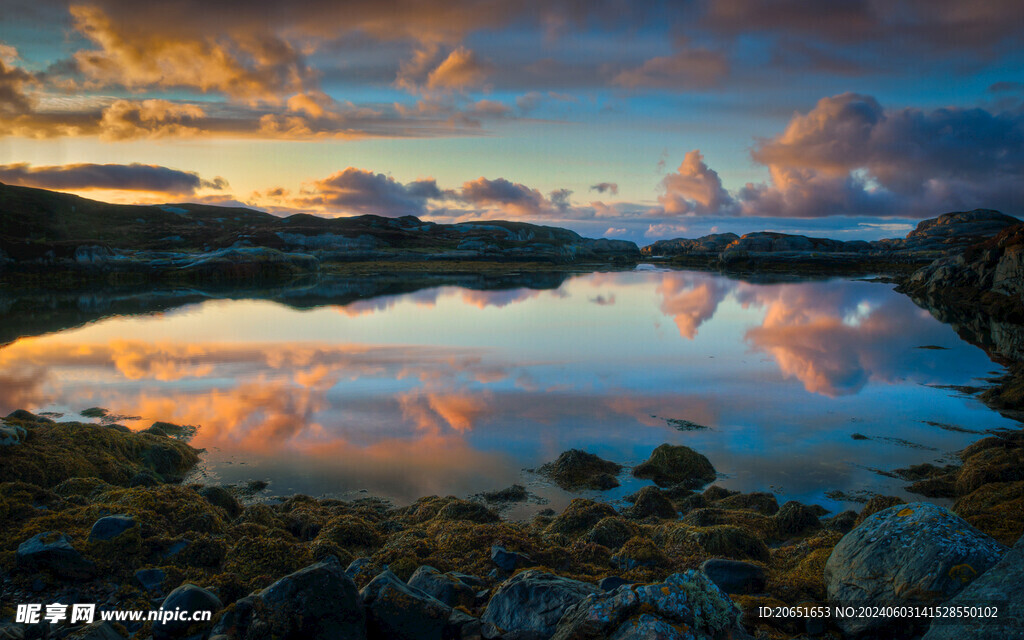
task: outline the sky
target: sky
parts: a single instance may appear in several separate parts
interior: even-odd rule
[[[306,2],[187,0],[142,3],[135,0],[0,0],[0,182],[66,191],[101,200],[132,203],[191,202],[239,204],[280,214],[416,216],[440,222],[510,219],[567,227],[591,237],[622,238],[645,245],[657,239],[770,230],[852,239],[902,236],[922,218],[982,207],[1024,216],[1024,6],[1017,0],[966,3],[961,0],[707,0],[667,2],[532,0],[310,0]]]

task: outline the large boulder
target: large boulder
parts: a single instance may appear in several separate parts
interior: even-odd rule
[[[166,597],[161,605],[160,610],[167,612],[185,612],[194,615],[200,612],[209,612],[210,616],[219,611],[223,606],[219,598],[209,591],[192,584],[186,583],[176,588]],[[199,630],[204,631],[211,626],[213,622],[192,622],[191,617],[186,620],[171,619],[158,621],[153,624],[152,632],[154,640],[168,640],[188,636]]]
[[[213,631],[214,635],[220,633],[239,640],[254,640],[271,637],[281,640],[332,640],[336,638],[362,640],[366,638],[365,615],[354,583],[342,568],[336,557],[331,557],[282,578],[265,589],[239,601],[223,615]]]
[[[695,638],[743,637],[738,623],[740,612],[728,597],[700,571],[689,570],[683,573],[670,575],[663,583],[635,586],[623,586],[612,592],[603,592],[590,595],[568,609],[560,621],[552,640],[595,640],[609,638]],[[688,629],[690,635],[661,635],[669,627]],[[638,617],[645,614],[651,618],[642,624]],[[646,631],[653,635],[642,635]]]
[[[1006,551],[1005,547],[946,509],[929,503],[912,503],[889,507],[869,517],[839,541],[826,563],[824,577],[829,600],[837,605],[850,606],[936,605],[950,598],[998,561]],[[881,617],[865,618],[840,618],[837,623],[849,635],[861,635],[888,627],[894,621]]]
[[[93,563],[83,557],[72,545],[69,536],[59,532],[43,532],[32,537],[19,545],[15,556],[17,567],[27,571],[47,570],[59,577],[75,579],[87,579],[93,576],[95,569]]]
[[[408,586],[423,592],[451,607],[461,606],[470,607],[474,605],[479,584],[471,584],[464,580],[472,581],[471,577],[453,573],[443,573],[432,567],[424,565],[417,568],[408,581]]]
[[[603,592],[595,585],[561,577],[535,569],[531,569],[520,573],[502,583],[492,597],[481,619],[507,632],[534,632],[546,637],[552,634],[567,609],[589,595]]]
[[[714,480],[716,476],[715,469],[706,457],[686,446],[663,444],[655,449],[648,460],[635,467],[631,473],[638,478],[650,479],[660,486],[666,487],[680,484],[690,488],[700,487]]]
[[[1021,588],[1024,583],[1024,536],[1002,559],[943,605],[949,607],[989,607],[997,609],[997,615],[992,617],[983,616],[967,618],[935,619],[923,640],[984,640],[990,638],[1013,640],[1024,640],[1024,592]]]
[[[656,487],[649,486],[643,488],[629,498],[634,502],[630,508],[624,510],[623,514],[628,518],[640,520],[651,517],[662,519],[678,519],[678,513],[671,500],[667,497]]]
[[[571,491],[583,489],[605,490],[618,487],[619,483],[615,476],[622,470],[622,466],[614,462],[602,459],[596,455],[577,449],[571,449],[560,454],[555,461],[542,465],[537,471],[541,474],[551,478],[562,488]]]
[[[403,582],[388,569],[369,582],[359,593],[367,616],[367,637],[371,640],[441,640],[445,637],[452,608],[433,597]]]
[[[136,525],[135,519],[128,515],[112,515],[98,519],[92,526],[88,539],[89,542],[106,541],[112,540],[129,530]]]

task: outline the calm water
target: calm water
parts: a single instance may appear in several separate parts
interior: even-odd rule
[[[82,419],[76,412],[95,405],[138,419],[123,422],[137,429],[159,420],[200,426],[193,445],[206,448],[206,480],[227,483],[266,478],[272,495],[303,493],[349,498],[372,494],[403,502],[428,494],[467,495],[523,482],[557,509],[572,497],[527,471],[576,446],[628,465],[639,463],[661,442],[684,443],[709,456],[727,488],[777,491],[780,500],[797,499],[836,509],[851,505],[826,498],[827,490],[870,491],[902,495],[902,482],[877,473],[919,462],[943,460],[988,429],[1012,425],[972,398],[930,385],[972,385],[997,368],[979,351],[886,284],[852,281],[751,284],[709,274],[642,270],[574,276],[547,290],[520,288],[491,291],[443,286],[302,310],[267,300],[210,300],[158,314],[108,317],[79,328],[14,341],[0,349],[0,407],[62,412],[65,419]],[[625,473],[622,488],[601,495],[615,501],[640,486]],[[668,419],[689,420],[708,429],[680,431]]]

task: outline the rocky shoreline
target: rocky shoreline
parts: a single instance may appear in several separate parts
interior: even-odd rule
[[[180,483],[201,454],[174,436],[173,424],[137,432],[111,424],[59,423],[20,410],[4,419],[0,432],[0,599],[0,638],[146,639],[367,638],[533,638],[731,638],[976,637],[1011,631],[998,619],[920,620],[918,627],[858,617],[764,616],[791,607],[938,605],[959,599],[975,605],[1015,578],[1024,526],[1024,434],[1016,432],[987,437],[959,453],[961,464],[941,469],[911,468],[906,476],[959,496],[951,510],[879,495],[858,512],[829,513],[817,505],[778,504],[773,493],[734,493],[712,484],[715,470],[704,456],[683,446],[663,445],[630,473],[653,482],[628,498],[632,505],[620,511],[603,502],[577,498],[562,513],[542,512],[528,522],[504,522],[496,509],[500,502],[524,499],[525,493],[508,489],[477,500],[431,496],[399,508],[373,497],[349,502],[298,495],[274,502],[253,500],[261,487],[222,487]],[[99,602],[101,610],[177,608],[212,611],[211,623],[192,628],[176,623],[97,623],[90,626],[13,624],[14,603]],[[622,467],[577,450],[537,470],[569,486],[608,486]],[[1007,591],[999,603],[1003,617],[1024,614],[1019,592]]]

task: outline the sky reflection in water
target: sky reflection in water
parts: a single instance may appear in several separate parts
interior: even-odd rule
[[[535,467],[574,446],[626,464],[638,464],[661,442],[685,443],[706,454],[724,477],[719,484],[743,490],[776,490],[780,497],[841,507],[823,496],[829,488],[901,494],[902,483],[870,471],[941,459],[979,436],[940,429],[924,420],[980,431],[1009,424],[973,399],[925,385],[970,385],[995,368],[985,355],[887,285],[850,280],[757,285],[702,273],[641,271],[576,276],[553,290],[475,291],[447,286],[302,311],[265,301],[212,301],[153,316],[112,318],[78,329],[18,341],[0,350],[0,410],[25,407],[73,412],[95,405],[144,419],[126,424],[141,429],[154,420],[201,425],[194,445],[207,448],[207,473],[223,483],[269,478],[273,492],[353,497],[362,489],[403,502],[432,493],[466,495],[523,481],[560,508],[570,497],[521,469]],[[710,426],[704,431],[679,432],[665,421],[671,417]],[[636,490],[637,482],[624,481],[623,488],[603,494],[613,500]],[[852,441],[855,431],[871,439]]]

